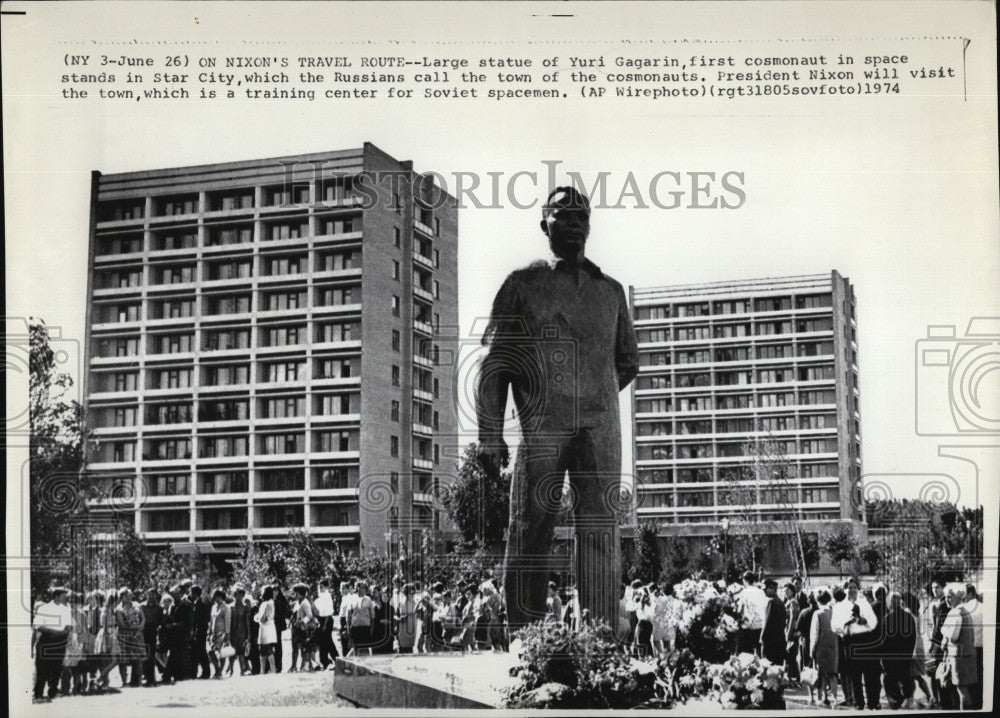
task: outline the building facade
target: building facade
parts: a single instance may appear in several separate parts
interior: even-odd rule
[[[450,372],[439,366],[437,357],[454,355],[456,339],[439,328],[457,326],[457,211],[455,199],[411,168],[368,143],[359,149],[263,160],[93,176],[84,397],[95,446],[86,466],[102,488],[93,510],[124,512],[151,546],[208,542],[217,550],[233,549],[243,539],[280,541],[295,527],[356,549],[385,548],[391,527],[437,527],[442,519],[432,497],[443,470],[442,443],[454,445],[456,410]]]
[[[629,290],[639,345],[641,369],[633,386],[633,470],[637,520],[654,519],[670,532],[694,535],[718,531],[721,523],[752,518],[775,530],[790,519],[815,534],[831,522],[864,522],[863,509],[853,489],[861,477],[861,452],[855,296],[850,282],[835,271],[830,274]]]

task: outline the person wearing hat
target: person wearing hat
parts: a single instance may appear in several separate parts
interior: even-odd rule
[[[48,701],[56,697],[62,672],[64,658],[69,635],[73,628],[72,612],[66,602],[68,589],[58,585],[50,591],[51,599],[37,609],[32,623],[33,629],[38,632],[35,647],[35,667],[36,673],[33,694],[35,702],[45,702],[44,690],[48,687]]]
[[[579,540],[576,574],[581,606],[590,608],[595,619],[615,623],[620,559],[616,507],[621,489],[621,436],[618,395],[638,373],[637,341],[624,289],[584,255],[592,212],[588,198],[574,187],[558,187],[550,193],[542,209],[541,229],[548,239],[552,256],[511,273],[497,292],[482,343],[489,349],[482,363],[476,395],[481,463],[490,474],[497,474],[510,458],[503,435],[508,391],[512,387],[522,435],[512,481],[509,532],[504,568],[508,624],[513,630],[545,617],[549,571],[546,563],[552,552],[555,526],[562,505],[543,487],[561,485],[567,471],[577,499],[574,509]]]

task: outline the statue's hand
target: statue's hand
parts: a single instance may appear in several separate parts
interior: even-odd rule
[[[506,466],[509,460],[509,451],[506,442],[500,437],[480,444],[477,458],[484,469],[489,475],[498,475],[503,467]]]

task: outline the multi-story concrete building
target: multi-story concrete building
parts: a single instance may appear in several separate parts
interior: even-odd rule
[[[630,290],[640,354],[641,371],[633,385],[633,453],[637,520],[652,519],[684,535],[716,531],[724,519],[743,519],[749,511],[764,525],[794,519],[810,533],[822,533],[824,521],[863,521],[863,509],[851,494],[861,475],[861,453],[855,298],[850,282],[835,271],[830,274]],[[786,467],[777,481],[761,476],[778,465]],[[715,524],[698,528],[690,524]]]
[[[207,542],[224,551],[250,535],[256,540],[282,540],[293,526],[356,548],[384,547],[390,526],[435,527],[440,519],[431,499],[443,464],[440,443],[454,444],[456,411],[450,374],[436,364],[439,354],[453,355],[455,339],[439,335],[438,327],[457,327],[457,213],[454,199],[424,176],[368,143],[361,149],[162,170],[93,175],[85,384],[86,411],[96,444],[87,464],[106,492],[93,506],[98,513],[113,508],[133,516],[136,530],[152,545]]]

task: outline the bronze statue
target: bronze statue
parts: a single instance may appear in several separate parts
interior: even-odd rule
[[[489,471],[498,471],[508,454],[502,431],[508,390],[512,386],[522,437],[514,466],[504,584],[509,627],[515,628],[544,618],[553,543],[564,477],[569,472],[577,546],[576,578],[581,606],[613,626],[617,615],[620,564],[617,516],[621,486],[621,439],[618,395],[638,372],[637,342],[623,287],[586,258],[584,251],[590,228],[590,206],[587,197],[572,187],[558,187],[546,198],[541,225],[554,256],[511,273],[498,291],[482,343],[489,348],[481,366],[477,397],[481,464]]]

